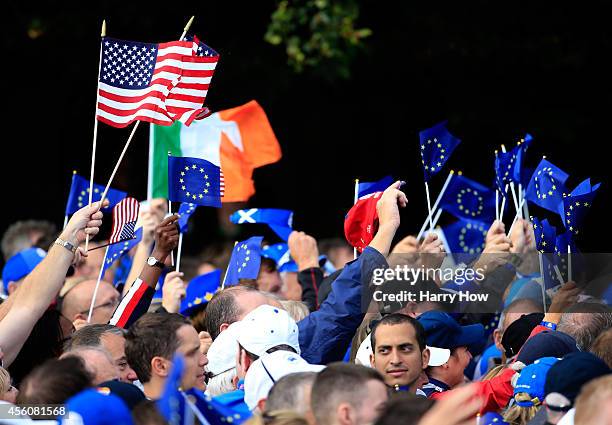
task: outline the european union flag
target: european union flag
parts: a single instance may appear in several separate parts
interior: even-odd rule
[[[263,237],[259,236],[255,236],[236,244],[232,252],[226,275],[225,282],[226,286],[238,284],[240,279],[256,279],[259,273],[261,258],[260,254]]]
[[[184,202],[188,202],[204,206],[209,206],[219,208],[221,207],[221,199],[224,193],[224,179],[222,171],[219,167],[204,159],[188,157],[180,157],[168,156],[168,192],[170,201]]]
[[[581,183],[568,195],[563,198],[560,210],[560,213],[566,229],[574,235],[578,235],[580,229],[601,184],[599,183],[591,187],[590,179],[587,179]]]
[[[178,212],[180,216],[178,222],[181,233],[186,233],[188,229],[188,221],[190,217],[195,211],[198,205],[191,203],[185,203],[185,202],[180,205]]]
[[[556,228],[549,223],[547,219],[541,221],[535,217],[531,217],[531,220],[533,227],[535,239],[536,249],[542,253],[549,253],[553,252],[556,245]]]
[[[459,218],[487,222],[492,222],[495,217],[495,193],[490,189],[481,184],[461,175],[453,175],[443,196],[439,207]]]
[[[253,223],[266,224],[283,240],[287,241],[290,233],[292,232],[292,227],[293,211],[281,209],[272,209],[252,208],[247,210],[239,210],[230,215],[230,221],[235,224]]]
[[[128,252],[140,242],[142,238],[143,230],[141,226],[135,230],[135,238],[127,240],[114,244],[108,246],[108,251],[105,258],[103,266],[103,273],[117,260],[121,257]]]
[[[555,267],[559,267],[561,262],[558,256],[550,254],[542,254],[543,278],[544,288],[549,296],[550,298],[554,293],[553,289],[564,283],[565,282],[560,281],[555,269]],[[567,271],[567,266],[565,266],[565,271]],[[560,272],[563,273],[563,272],[560,268]],[[562,274],[562,277],[566,278]]]
[[[420,150],[422,162],[424,169],[424,177],[425,181],[429,181],[431,177],[440,171],[454,150],[461,141],[452,135],[446,128],[447,120],[428,129],[424,130],[419,133],[420,143]]]
[[[185,298],[182,300],[180,308],[180,313],[186,316],[190,315],[201,306],[206,304],[220,287],[221,271],[219,270],[215,270],[213,271],[196,277],[190,281],[187,287]]]
[[[495,164],[496,184],[498,189],[503,196],[507,196],[506,185],[512,183],[521,183],[521,171],[522,149],[518,146],[508,152],[496,152]]]
[[[73,176],[69,195],[65,211],[65,215],[70,215],[89,204],[89,191],[90,181],[75,173]],[[115,205],[127,196],[127,193],[122,191],[111,188],[110,187],[106,197],[110,203],[108,207],[102,209],[103,212],[110,212]],[[95,184],[94,182],[93,189],[92,203],[100,200],[106,186]]]
[[[563,200],[563,196],[567,191],[565,187],[565,183],[569,175],[545,159],[542,160],[534,172],[525,193],[525,198],[539,206],[555,213],[559,212],[559,206]]]
[[[358,183],[358,199],[366,195],[380,191],[383,191],[389,187],[394,181],[393,176],[387,176],[376,182],[362,182]]]
[[[467,254],[472,255],[477,255],[481,253],[485,246],[485,241],[489,225],[483,222],[472,220],[459,219],[459,220],[443,229],[443,231],[452,254],[455,256],[457,262],[459,256]]]

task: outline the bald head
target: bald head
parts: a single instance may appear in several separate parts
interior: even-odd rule
[[[73,322],[78,319],[87,319],[88,312],[95,289],[96,280],[90,279],[79,283],[70,290],[64,297],[61,311],[62,315]],[[114,310],[118,304],[120,297],[119,292],[109,283],[105,281],[101,281],[99,286],[93,311],[91,323],[98,324],[106,324],[110,319]]]
[[[68,357],[79,357],[83,362],[87,370],[93,377],[93,385],[97,385],[103,382],[114,380],[119,378],[119,373],[109,353],[102,348],[96,347],[78,347],[71,351],[65,353],[59,358],[62,359]]]

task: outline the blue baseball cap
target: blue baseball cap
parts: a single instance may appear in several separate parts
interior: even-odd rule
[[[89,425],[133,425],[133,421],[129,410],[125,403],[117,396],[98,391],[94,389],[88,389],[79,393],[67,401],[66,406],[68,413],[62,420],[62,424],[67,424],[81,423]]]
[[[534,363],[529,365],[522,369],[514,387],[514,396],[520,393],[527,393],[531,398],[530,400],[522,401],[515,400],[517,404],[522,407],[529,407],[541,405],[545,397],[545,384],[547,375],[549,370],[559,359],[555,357],[544,357],[534,361]]]
[[[502,416],[498,413],[494,412],[486,412],[480,419],[482,425],[508,425],[508,423],[504,421]]]
[[[8,288],[9,282],[16,282],[23,278],[33,271],[35,267],[39,264],[46,255],[46,252],[40,248],[30,248],[19,252],[11,257],[6,263],[2,271],[2,279],[4,287],[6,293],[8,293]]]
[[[583,385],[596,378],[612,373],[612,371],[602,359],[588,352],[576,352],[567,355],[553,366],[548,373],[545,386],[546,395],[554,392],[561,394],[571,401],[573,404]]]
[[[570,353],[579,351],[575,340],[569,335],[559,331],[543,331],[526,340],[518,355],[517,360],[526,365],[532,364],[536,360],[543,357],[555,357],[560,358]]]
[[[484,325],[478,324],[463,326],[459,325],[451,316],[446,313],[435,311],[429,311],[419,316],[417,319],[425,329],[427,345],[440,348],[451,349],[463,346],[471,346],[484,340]]]

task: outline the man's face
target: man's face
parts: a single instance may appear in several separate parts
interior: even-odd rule
[[[92,314],[92,318],[90,323],[97,324],[105,324],[109,322],[120,300],[120,294],[109,282],[101,282],[97,293],[96,300]]]
[[[130,383],[137,379],[137,377],[133,369],[128,364],[125,353],[125,338],[119,335],[108,333],[102,334],[101,342],[102,346],[110,353],[117,368],[119,373],[119,380],[123,382]]]
[[[464,369],[468,366],[469,362],[472,357],[471,353],[468,351],[467,347],[459,347],[452,350],[451,355],[448,361],[449,371],[449,376],[448,381],[451,382],[446,382],[451,388],[461,384],[464,379]]]
[[[257,278],[258,289],[262,291],[273,293],[278,293],[282,289],[283,283],[280,275],[277,270],[271,271],[267,270],[262,267]]]
[[[201,388],[205,388],[204,375],[204,367],[208,362],[207,356],[200,352],[200,341],[197,332],[193,326],[187,324],[182,326],[177,330],[177,334],[180,344],[177,350],[184,358],[185,364],[185,369],[181,386],[185,391],[195,387]]]
[[[376,347],[373,347],[373,353],[371,357],[371,365],[383,376],[385,383],[389,386],[410,386],[417,380],[428,360],[428,350],[421,351],[418,344],[414,327],[411,324],[405,323],[394,325],[379,325],[376,329]]]
[[[363,401],[357,411],[357,425],[373,424],[383,411],[388,398],[388,394],[387,389],[383,383],[375,380],[371,380],[366,384],[367,396]]]

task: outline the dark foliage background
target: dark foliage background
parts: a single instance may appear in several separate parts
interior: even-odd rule
[[[330,65],[296,74],[288,64],[283,47],[267,44],[263,37],[276,5],[274,1],[170,3],[127,1],[73,1],[11,2],[4,5],[2,32],[2,60],[4,144],[1,177],[4,203],[1,230],[16,219],[47,218],[61,224],[72,169],[88,176],[94,113],[100,25],[103,18],[107,19],[108,35],[119,38],[159,42],[177,38],[190,15],[197,15],[192,30],[222,54],[207,102],[211,110],[219,110],[257,99],[266,111],[284,151],[282,162],[255,171],[257,194],[250,202],[253,206],[295,209],[295,227],[321,237],[342,236],[344,215],[353,201],[353,178],[376,179],[388,174],[406,180],[410,206],[403,214],[402,233],[416,232],[427,214],[418,149],[418,131],[448,118],[451,131],[463,140],[448,165],[487,185],[493,182],[493,151],[502,143],[510,145],[527,131],[535,137],[526,162],[534,168],[542,155],[571,174],[570,187],[589,176],[604,183],[579,246],[590,252],[608,251],[609,166],[610,61],[612,28],[609,24],[609,11],[605,1],[587,2],[398,2],[362,1],[358,24],[373,31],[353,59],[350,79],[337,77]],[[114,185],[141,199],[146,196],[148,125],[141,126]],[[130,131],[99,125],[96,181],[104,184]],[[215,214],[210,211],[197,211],[191,247],[216,236]],[[441,173],[432,185],[436,194],[447,173]]]

